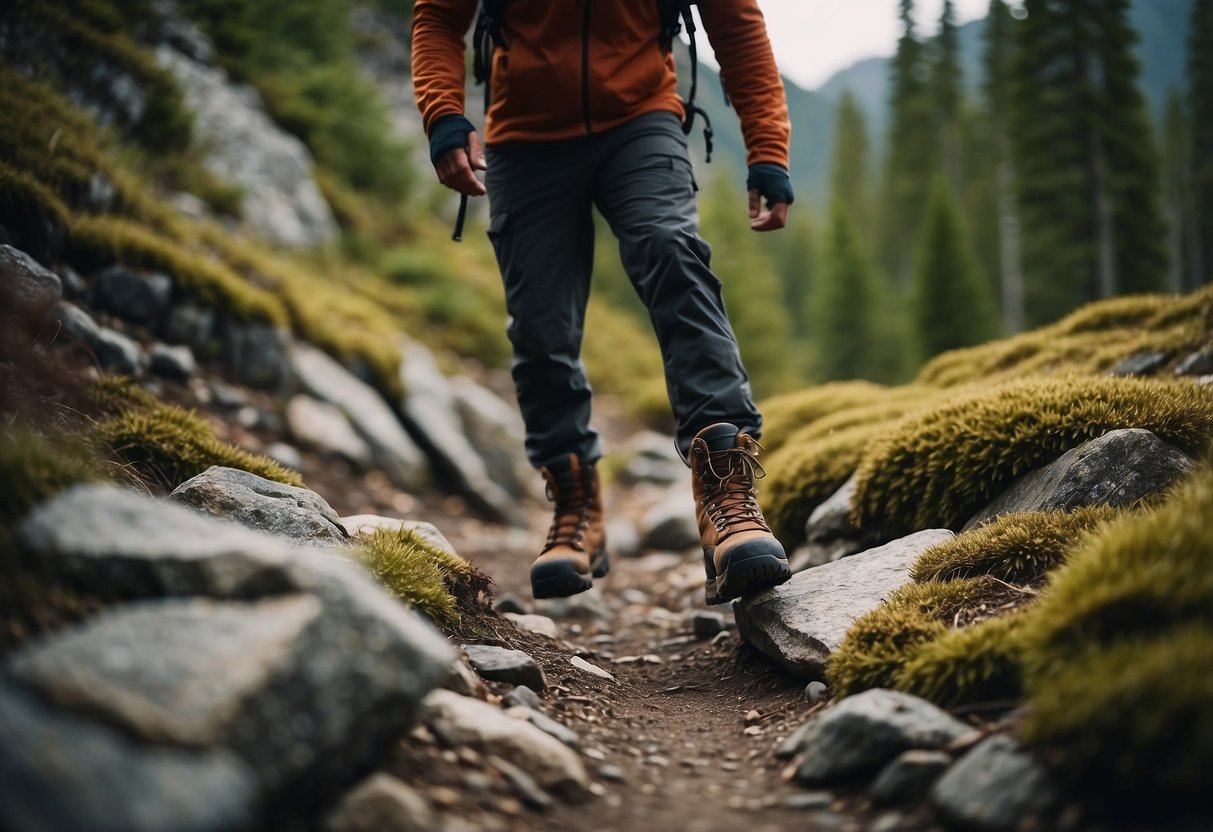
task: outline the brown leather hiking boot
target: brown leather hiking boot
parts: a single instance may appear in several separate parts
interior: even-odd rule
[[[547,484],[547,496],[555,505],[555,514],[544,549],[531,568],[532,593],[536,599],[570,596],[592,588],[592,578],[605,576],[609,570],[609,560],[606,554],[600,483],[595,465],[584,465],[574,454],[565,460],[541,469]]]
[[[705,590],[708,605],[722,604],[741,596],[773,587],[787,581],[792,575],[783,547],[771,532],[757,503],[754,481],[765,474],[757,459],[758,442],[731,424],[720,423],[701,430],[693,441],[690,452],[693,488],[706,572]]]

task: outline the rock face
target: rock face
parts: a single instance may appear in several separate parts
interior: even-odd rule
[[[396,486],[408,490],[418,490],[427,480],[428,468],[425,456],[406,432],[396,416],[376,391],[356,377],[336,361],[316,348],[296,342],[289,353],[295,379],[305,391],[316,398],[341,408],[357,432],[370,446],[374,454],[374,461]]]
[[[31,696],[5,684],[0,687],[0,827],[9,830],[72,830],[76,832],[207,832],[251,828],[260,811],[255,773],[231,753],[171,748],[145,749],[114,728],[44,708]]]
[[[1005,736],[994,736],[982,742],[953,765],[936,783],[930,794],[931,803],[949,825],[980,832],[1012,832],[1049,810],[1056,802],[1058,796],[1049,773],[1029,755],[1019,749],[1013,740]]]
[[[548,735],[528,721],[512,718],[494,706],[444,690],[430,693],[425,702],[425,722],[432,731],[451,745],[467,745],[485,754],[492,754],[511,761],[529,774],[541,787],[567,800],[582,800],[589,796],[588,776],[578,755],[558,740]]]
[[[204,166],[217,177],[246,188],[241,212],[244,222],[257,233],[281,245],[297,247],[321,245],[337,237],[337,224],[313,177],[313,159],[303,142],[280,129],[266,114],[258,94],[249,87],[234,85],[223,70],[201,63],[166,45],[156,49],[157,62],[173,76],[183,93],[186,106],[194,115],[194,144],[204,152]]]
[[[15,300],[23,306],[37,307],[45,310],[51,308],[63,298],[63,286],[59,276],[45,268],[26,253],[9,245],[0,245],[0,280],[11,283],[15,290]]]
[[[496,520],[509,523],[520,522],[514,499],[490,477],[484,461],[463,432],[454,394],[449,382],[439,369],[429,351],[415,341],[402,344],[401,380],[406,393],[401,405],[401,412],[412,433],[426,450],[435,469],[441,473],[451,486],[479,510]]]
[[[769,591],[738,601],[734,607],[739,633],[744,639],[797,675],[812,679],[823,679],[825,663],[855,619],[878,606],[891,591],[909,582],[909,569],[924,550],[954,537],[948,530],[926,530],[859,554],[794,575],[790,581]]]
[[[241,470],[216,466],[182,484],[171,493],[169,499],[216,517],[231,519],[246,526],[304,543],[339,544],[346,540],[346,531],[334,510],[317,494],[307,489],[281,484]]]
[[[1064,510],[1093,505],[1125,506],[1166,488],[1192,469],[1195,463],[1181,451],[1148,431],[1139,429],[1126,429],[1111,432],[1071,450],[1049,465],[1022,476],[1008,490],[969,521],[966,530],[1009,513],[1033,511]]]
[[[810,785],[824,785],[874,771],[904,752],[916,749],[938,750],[974,731],[970,728],[924,700],[894,691],[875,689],[850,697],[811,720],[795,735],[797,748],[803,755],[796,775],[798,780]]]

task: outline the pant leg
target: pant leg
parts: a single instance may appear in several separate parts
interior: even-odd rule
[[[503,278],[508,315],[507,333],[513,349],[512,374],[526,428],[526,452],[531,463],[538,468],[574,453],[587,463],[602,457],[600,439],[590,425],[591,390],[580,355],[593,258],[593,230],[590,189],[591,173],[586,164],[578,164],[581,153],[575,143],[546,143],[542,145],[506,145],[488,148],[486,182],[490,203],[489,233]]]
[[[731,422],[757,438],[762,424],[721,295],[721,284],[710,268],[710,246],[699,237],[694,177],[685,139],[676,116],[654,112],[618,129],[609,155],[598,170],[594,186],[594,201],[618,238],[623,266],[648,311],[661,347],[668,392],[677,423],[677,443],[685,459],[696,432],[716,422]]]

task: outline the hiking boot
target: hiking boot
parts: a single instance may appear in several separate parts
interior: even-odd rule
[[[766,474],[757,460],[758,442],[731,424],[720,423],[701,430],[693,441],[690,452],[693,488],[706,572],[706,598],[709,605],[721,604],[741,596],[770,588],[786,582],[792,575],[783,547],[773,535],[762,514],[756,499],[755,480]]]
[[[547,496],[555,505],[554,519],[544,549],[531,568],[532,593],[536,599],[571,596],[592,588],[592,578],[605,576],[610,569],[606,551],[599,477],[594,464],[585,465],[573,454],[566,459],[541,469],[547,485]]]

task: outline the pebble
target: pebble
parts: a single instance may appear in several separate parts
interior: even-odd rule
[[[463,648],[476,671],[485,679],[519,685],[525,685],[535,690],[543,690],[547,685],[544,673],[532,657],[523,652],[489,645],[464,645]]]
[[[696,612],[692,619],[692,627],[695,637],[702,640],[709,639],[724,631],[726,626],[724,617],[721,613],[708,611]]]
[[[900,813],[894,812],[889,812],[881,815],[872,822],[868,828],[868,832],[899,832],[909,828],[904,817]]]
[[[522,801],[533,808],[544,809],[552,805],[552,798],[535,781],[529,774],[501,757],[491,755],[487,760],[488,764],[502,773],[506,778],[515,792]]]
[[[542,710],[542,701],[536,692],[526,685],[518,685],[506,694],[504,698],[505,704],[510,707],[523,706],[538,711]]]
[[[827,685],[820,681],[812,681],[806,687],[804,693],[806,698],[811,705],[816,705],[823,701],[829,690]]]
[[[786,809],[801,810],[821,809],[828,808],[834,800],[832,793],[820,791],[811,791],[790,795],[783,799],[782,804]]]
[[[502,616],[513,623],[521,630],[537,634],[554,640],[558,638],[557,626],[554,620],[546,616],[530,614],[523,614],[508,612],[503,612]]]
[[[615,681],[615,677],[610,673],[578,656],[574,656],[570,658],[570,663],[575,667],[583,671],[602,679],[610,681]]]
[[[666,757],[654,754],[649,756],[644,759],[645,764],[657,767],[665,768],[669,766],[670,762]]]
[[[923,799],[932,785],[952,763],[951,755],[941,751],[912,750],[903,753],[883,768],[872,785],[870,795],[873,802],[878,805],[887,805]]]
[[[501,614],[511,613],[521,615],[528,614],[529,610],[524,603],[518,596],[511,594],[507,594],[500,597],[493,605],[493,609]]]
[[[610,782],[625,782],[625,777],[621,768],[613,765],[604,765],[599,768],[598,773],[599,777]]]

